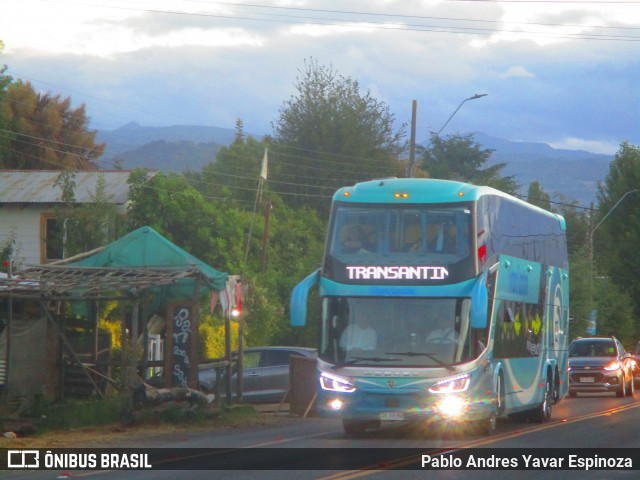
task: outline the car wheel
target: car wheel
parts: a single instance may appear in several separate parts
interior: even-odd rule
[[[635,388],[634,379],[632,375],[629,384],[629,386],[626,393],[628,394],[626,395],[633,397],[635,394]]]
[[[626,396],[626,383],[623,376],[620,380],[620,385],[616,391],[616,395],[618,398],[622,398]]]

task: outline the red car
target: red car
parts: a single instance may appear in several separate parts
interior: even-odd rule
[[[635,362],[633,375],[634,379],[635,386],[640,386],[640,342],[638,342],[635,347],[631,355],[632,360]]]

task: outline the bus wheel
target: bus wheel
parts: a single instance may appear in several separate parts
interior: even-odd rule
[[[556,368],[556,371],[554,377],[554,390],[553,401],[554,405],[559,403],[560,399],[560,375],[558,370]]]
[[[536,409],[532,411],[531,419],[536,422],[540,423],[544,423],[550,420],[552,411],[552,406],[554,402],[554,395],[555,397],[553,379],[548,376],[545,385],[545,390],[544,397],[542,402]]]
[[[358,420],[351,420],[343,419],[343,428],[345,433],[349,435],[361,435],[365,432],[369,422]]]
[[[504,412],[505,406],[505,393],[503,383],[503,378],[502,374],[499,374],[497,379],[495,393],[495,398],[494,402],[495,408],[490,417],[486,419],[480,420],[475,423],[476,430],[481,434],[487,435],[491,435],[495,432],[497,425],[497,418]]]

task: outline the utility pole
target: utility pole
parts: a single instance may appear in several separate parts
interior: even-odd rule
[[[415,152],[416,130],[416,123],[417,101],[413,99],[412,104],[412,115],[411,126],[410,149],[410,153],[409,162],[406,174],[407,178],[412,178],[414,169],[415,159]]]
[[[266,259],[266,254],[268,239],[269,225],[270,213],[272,209],[272,203],[270,199],[266,204],[265,211],[265,220],[263,236],[262,243],[261,268],[261,273],[265,273]]]

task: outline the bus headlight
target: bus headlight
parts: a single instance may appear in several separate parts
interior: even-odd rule
[[[467,407],[467,403],[462,399],[458,397],[454,396],[445,396],[436,405],[437,410],[443,417],[451,419],[455,419],[459,418],[463,416],[465,412]]]
[[[466,391],[468,389],[470,382],[470,376],[467,374],[462,375],[446,379],[436,383],[429,388],[430,393],[438,394],[457,393]]]
[[[356,388],[347,378],[332,374],[327,372],[323,372],[320,376],[320,383],[323,390],[339,392],[350,393],[356,390]]]

